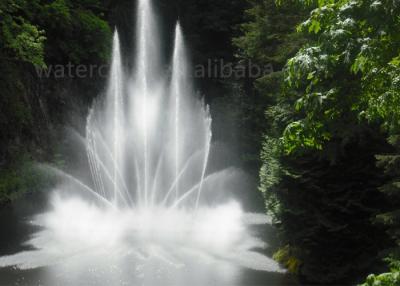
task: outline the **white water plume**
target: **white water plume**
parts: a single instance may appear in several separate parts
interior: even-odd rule
[[[135,67],[129,74],[123,70],[118,33],[114,34],[112,62],[106,97],[95,102],[88,116],[85,141],[92,180],[92,187],[59,170],[50,170],[68,183],[66,188],[78,190],[73,196],[69,190],[62,195],[55,194],[52,200],[52,210],[35,218],[32,222],[43,229],[26,242],[33,250],[0,258],[0,267],[13,266],[24,269],[52,266],[62,267],[68,265],[78,271],[74,265],[97,263],[102,260],[97,257],[129,258],[139,269],[146,266],[155,259],[176,269],[184,267],[188,260],[223,261],[231,265],[266,271],[283,271],[275,262],[254,250],[265,248],[265,243],[253,236],[250,230],[251,225],[268,223],[269,219],[265,215],[245,214],[239,204],[228,198],[224,201],[219,194],[227,192],[231,181],[239,178],[235,169],[227,169],[212,173],[208,172],[212,137],[210,111],[204,102],[195,96],[189,75],[190,71],[181,26],[176,24],[174,50],[172,57],[172,75],[162,75],[156,20],[150,0],[139,0],[137,22],[137,51],[135,57]]]

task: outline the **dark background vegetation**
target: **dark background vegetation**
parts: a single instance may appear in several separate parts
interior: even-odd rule
[[[264,199],[257,199],[273,217],[281,244],[274,257],[306,284],[352,284],[364,282],[368,273],[385,273],[369,276],[364,285],[400,285],[398,251],[400,232],[400,136],[400,7],[396,0],[345,0],[341,1],[283,0],[155,0],[155,8],[160,16],[164,43],[170,43],[176,20],[180,19],[191,54],[192,65],[205,64],[214,59],[243,66],[250,62],[260,66],[271,65],[274,71],[256,78],[210,78],[196,79],[196,87],[211,106],[215,140],[227,143],[238,157],[231,160],[246,169],[254,179]],[[36,71],[57,64],[75,64],[100,65],[109,63],[111,35],[115,26],[120,31],[124,55],[132,52],[135,35],[134,20],[135,0],[1,0],[0,5],[0,204],[6,204],[29,192],[45,189],[51,180],[34,167],[34,162],[49,162],[58,166],[71,164],[62,154],[68,143],[64,140],[65,126],[69,126],[84,134],[84,121],[92,100],[104,90],[105,79],[100,77],[83,78],[39,78]],[[171,46],[163,46],[166,67]],[[126,66],[134,64],[127,59]]]

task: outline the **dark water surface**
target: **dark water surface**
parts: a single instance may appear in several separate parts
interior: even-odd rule
[[[178,268],[166,266],[158,261],[151,262],[148,266],[141,268],[128,258],[121,260],[118,254],[112,255],[99,255],[98,259],[93,259],[93,255],[87,262],[83,256],[71,257],[69,265],[58,265],[26,270],[20,270],[14,267],[0,268],[0,286],[22,285],[31,286],[37,285],[50,286],[109,285],[113,286],[126,285],[140,285],[161,286],[165,285],[200,286],[207,286],[211,285],[220,286],[243,286],[262,285],[275,286],[298,285],[293,277],[286,274],[265,272],[246,269],[222,261],[217,263],[205,263],[200,259],[196,259],[184,261],[182,266]],[[45,195],[41,194],[31,196],[9,205],[0,207],[0,256],[11,255],[30,248],[23,244],[39,229],[29,223],[33,215],[40,213],[47,208]],[[267,226],[263,226],[256,229],[260,236],[265,236],[273,242],[273,229]]]

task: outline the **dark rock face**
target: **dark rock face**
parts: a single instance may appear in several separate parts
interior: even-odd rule
[[[8,63],[2,62],[0,68],[3,79],[0,84],[0,166],[4,167],[13,162],[15,158],[24,153],[29,153],[35,161],[50,160],[56,150],[65,126],[70,126],[83,134],[84,123],[88,109],[94,97],[100,93],[104,86],[104,81],[98,78],[82,79],[67,78],[57,79],[52,77],[46,78],[40,78],[34,68],[26,64],[16,62]]]

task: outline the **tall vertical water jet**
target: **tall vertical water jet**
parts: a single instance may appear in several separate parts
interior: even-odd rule
[[[148,87],[156,82],[160,69],[160,57],[158,49],[159,45],[158,40],[158,33],[156,25],[156,20],[150,0],[138,0],[137,33],[138,42],[135,62],[137,67],[134,73],[134,81],[135,85],[130,95],[135,97],[132,100],[134,121],[139,132],[135,135],[142,138],[142,151],[143,157],[141,166],[143,170],[141,174],[143,183],[139,192],[142,193],[141,197],[146,205],[148,204],[149,188],[149,177],[152,170],[152,150],[148,143],[152,134],[153,127],[152,122],[154,119],[155,113],[156,95],[151,93]]]
[[[137,82],[135,83],[147,90],[154,81],[158,80],[161,72],[160,61],[160,53],[159,32],[157,27],[157,23],[152,4],[150,0],[138,0],[137,12],[136,35],[137,41],[136,53],[134,61],[136,63],[136,67],[134,71]]]
[[[179,200],[179,189],[180,175],[182,167],[181,157],[186,158],[200,150],[203,155],[199,162],[200,172],[199,176],[200,180],[194,207],[198,207],[204,180],[206,173],[212,137],[211,126],[211,117],[209,113],[209,108],[202,102],[187,96],[194,93],[190,81],[191,83],[190,73],[188,65],[188,58],[181,26],[179,22],[176,25],[172,66],[171,95],[173,102],[175,118],[174,122],[175,140],[174,148],[175,152],[175,177],[176,179],[175,194],[176,192],[175,201]],[[190,134],[192,130],[188,130],[186,122],[193,122],[191,129],[194,127],[198,133],[196,136],[197,142],[193,142],[193,135]],[[185,196],[185,192],[181,195]]]
[[[117,204],[119,199],[124,196],[120,196],[121,188],[119,175],[119,172],[123,178],[123,158],[126,156],[122,153],[124,149],[123,144],[123,122],[125,118],[123,104],[123,89],[122,66],[119,35],[117,30],[115,31],[113,41],[113,49],[109,88],[108,94],[109,98],[108,99],[111,110],[110,111],[113,115],[113,127],[112,125],[113,133],[112,137],[113,139],[112,149],[113,161],[113,173],[114,203]]]
[[[87,151],[89,164],[92,174],[95,187],[106,199],[111,201],[116,206],[121,204],[129,206],[130,197],[126,189],[124,177],[125,162],[124,159],[126,157],[124,145],[125,138],[124,133],[125,126],[124,119],[125,121],[123,72],[119,36],[116,30],[113,38],[112,59],[109,79],[107,85],[107,95],[105,99],[105,107],[103,111],[101,102],[96,102],[90,111],[87,122]]]
[[[181,166],[180,157],[180,153],[181,147],[184,143],[180,136],[181,104],[182,98],[182,87],[187,84],[188,80],[187,77],[188,71],[185,62],[186,54],[185,54],[182,31],[179,22],[177,22],[175,30],[175,36],[173,58],[172,70],[171,91],[171,98],[173,101],[175,118],[174,119],[174,128],[175,138],[174,142],[175,162],[175,199],[177,199],[179,194],[179,175]]]

